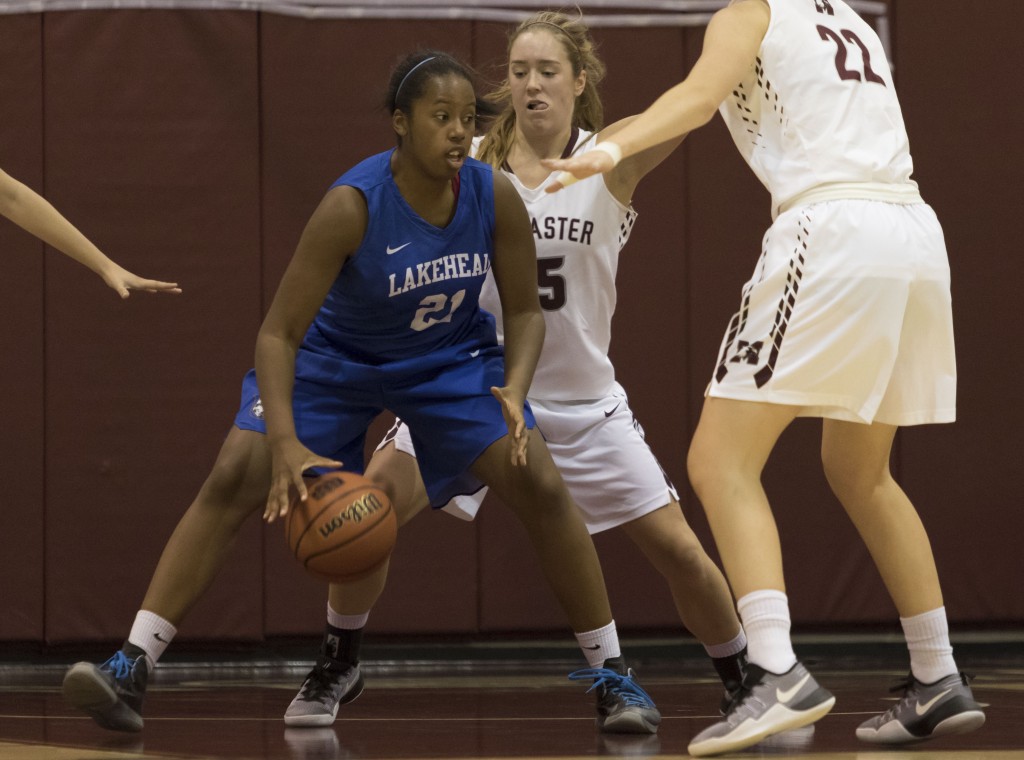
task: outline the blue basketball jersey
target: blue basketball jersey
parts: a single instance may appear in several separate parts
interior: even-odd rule
[[[444,229],[424,221],[403,198],[393,178],[390,162],[393,150],[367,158],[341,176],[331,187],[352,186],[364,196],[368,210],[367,230],[358,249],[345,263],[311,326],[337,348],[363,362],[374,364],[423,355],[470,341],[492,346],[496,341],[493,316],[479,308],[479,292],[491,265],[495,220],[492,168],[478,161],[468,158],[459,173],[459,192],[454,217]]]

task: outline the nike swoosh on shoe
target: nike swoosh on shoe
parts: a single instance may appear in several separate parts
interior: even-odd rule
[[[807,674],[794,686],[792,688],[784,690],[778,687],[776,691],[776,696],[779,702],[786,703],[793,699],[800,690],[809,680],[811,676]]]
[[[918,716],[923,716],[940,700],[951,692],[951,689],[947,689],[925,703],[917,703],[915,706],[915,711]]]

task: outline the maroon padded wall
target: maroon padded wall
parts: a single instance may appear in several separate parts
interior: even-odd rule
[[[46,277],[46,499],[47,515],[46,634],[49,641],[124,637],[164,542],[203,479],[232,420],[242,373],[251,365],[253,339],[261,317],[257,16],[251,13],[144,11],[48,13],[44,18],[46,190],[51,200],[71,218],[85,220],[96,244],[127,267],[148,276],[180,281],[185,293],[179,297],[136,294],[123,303],[66,259],[51,257]],[[262,557],[253,522],[224,573],[182,632],[194,636],[260,638],[264,629],[260,603]]]
[[[0,17],[0,101],[11,118],[0,119],[0,166],[45,194],[110,255],[142,275],[179,280],[186,292],[177,298],[139,294],[122,303],[91,274],[0,219],[0,286],[3,290],[0,474],[6,482],[0,516],[0,641],[106,642],[124,637],[164,543],[205,477],[236,409],[241,377],[251,364],[255,333],[303,226],[330,183],[357,159],[393,144],[381,103],[388,69],[401,52],[432,45],[461,54],[485,72],[505,54],[505,26],[472,22],[314,21],[241,11],[77,11]],[[1011,395],[1023,361],[1012,346],[1020,319],[1013,305],[1022,265],[1011,229],[1014,180],[1024,168],[1012,141],[1023,128],[1020,105],[991,77],[1024,9],[1012,0],[992,0],[992,12],[965,18],[952,4],[898,0],[893,5],[896,74],[922,189],[944,223],[952,261],[961,381],[958,423],[901,432],[893,463],[931,531],[954,624],[1013,625],[1024,621],[1024,599],[995,578],[1021,575],[1015,537],[1024,522],[1015,490],[1022,411]],[[682,494],[685,513],[713,553],[704,515],[686,485],[685,454],[722,333],[756,258],[768,216],[768,195],[746,169],[718,119],[696,133],[641,185],[634,201],[640,217],[621,259],[612,356],[649,441]],[[389,586],[370,620],[374,633],[494,634],[513,631],[565,632],[564,618],[542,581],[520,527],[493,499],[472,525],[440,514],[422,514],[400,535]],[[821,476],[818,421],[802,420],[785,433],[764,475],[783,537],[789,591],[797,625],[893,624],[895,615],[870,560]],[[181,628],[181,639],[251,640],[317,632],[323,623],[324,588],[301,573],[285,551],[279,524],[263,528],[254,517],[239,536],[224,573]],[[603,92],[609,121],[633,113],[681,77],[700,52],[702,29],[595,29],[609,73]],[[619,628],[625,632],[679,629],[666,586],[621,535],[596,537]],[[374,443],[388,421],[382,417],[368,436]]]
[[[0,301],[4,313],[0,321],[0,417],[4,442],[0,459],[0,479],[3,495],[0,499],[0,639],[40,640],[44,629],[44,428],[44,244],[0,217]],[[0,102],[4,116],[0,120],[0,169],[33,188],[42,187],[42,69],[41,17],[37,15],[0,16]]]
[[[1024,573],[1024,562],[1017,547],[1023,501],[1017,482],[1022,471],[1021,432],[1024,428],[1024,409],[1017,391],[1024,373],[1024,356],[1016,349],[1024,324],[1017,295],[1024,275],[1018,222],[1021,207],[1020,178],[1024,172],[1024,155],[1017,143],[1024,130],[1024,107],[1015,96],[1006,52],[1020,50],[1018,31],[1024,22],[1024,6],[1014,0],[993,0],[978,8],[921,0],[897,0],[896,11],[897,76],[918,177],[924,198],[934,207],[943,225],[950,256],[958,364],[958,420],[954,425],[902,430],[901,466],[905,488],[918,505],[933,542],[948,607],[955,618],[980,623],[996,620],[1024,620],[1024,595],[1009,589]]]

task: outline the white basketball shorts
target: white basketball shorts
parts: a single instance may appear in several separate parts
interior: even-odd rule
[[[729,324],[707,396],[800,406],[800,415],[905,426],[955,420],[956,375],[948,262],[942,230],[931,208],[925,204],[906,205],[870,200],[835,200],[794,208],[779,216],[765,235],[762,254],[751,279],[743,288],[741,307]]]
[[[645,441],[643,430],[630,409],[624,389],[616,382],[610,395],[602,399],[577,402],[551,401],[528,399],[539,429],[574,501],[580,508],[589,532],[595,534],[634,520],[679,499],[676,490]],[[486,487],[473,494],[457,496],[442,509],[448,513],[466,520],[474,519],[487,492]],[[407,426],[399,420],[377,447],[379,449],[393,441],[399,451],[416,456]]]

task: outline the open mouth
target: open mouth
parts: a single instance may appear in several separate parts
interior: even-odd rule
[[[527,109],[533,111],[539,111],[547,109],[547,104],[541,101],[530,101],[527,105]]]

